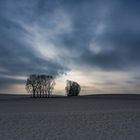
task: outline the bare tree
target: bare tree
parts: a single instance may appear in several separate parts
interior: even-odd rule
[[[31,96],[34,97],[36,96],[37,86],[37,77],[34,73],[33,75],[30,75],[27,79],[26,85],[26,89],[30,94],[31,92]]]
[[[50,97],[52,94],[52,92],[54,88],[55,82],[53,76],[49,75],[37,75],[33,74],[35,75],[30,75],[27,79],[26,86],[26,90],[30,93],[32,97]]]
[[[79,84],[78,83],[73,81],[67,80],[67,84],[65,89],[66,89],[67,96],[78,96],[80,92],[81,89]]]
[[[54,90],[55,80],[54,82],[53,77],[48,75],[48,76],[45,77],[45,82],[44,80],[45,84],[44,82],[45,87],[44,85],[45,89],[45,94],[48,98],[49,97],[52,95],[53,88]]]

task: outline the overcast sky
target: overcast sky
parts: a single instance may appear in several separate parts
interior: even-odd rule
[[[66,79],[76,80],[81,85],[83,90],[82,94],[95,93],[140,93],[140,0],[61,0],[0,0],[0,92],[11,93],[26,93],[25,88],[25,82],[28,75],[33,73],[42,74],[51,74],[57,76],[55,91],[57,93],[64,93]]]

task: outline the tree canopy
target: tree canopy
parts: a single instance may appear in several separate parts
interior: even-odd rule
[[[78,83],[73,81],[67,80],[66,90],[67,96],[78,96],[79,94],[81,89],[79,84]]]

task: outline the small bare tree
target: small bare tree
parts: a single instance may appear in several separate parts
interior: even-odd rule
[[[52,92],[54,88],[55,82],[53,76],[49,75],[38,75],[32,74],[34,75],[31,75],[27,78],[26,87],[27,92],[31,94],[32,97],[50,97],[52,94]]]

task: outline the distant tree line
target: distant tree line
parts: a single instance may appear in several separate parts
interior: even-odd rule
[[[48,97],[52,96],[52,92],[54,88],[55,84],[54,77],[50,75],[41,75],[34,74],[30,75],[27,79],[26,84],[26,88],[27,92],[31,94],[31,97]],[[79,84],[78,83],[73,81],[67,80],[66,86],[65,90],[66,89],[67,96],[78,96],[80,92],[81,89]]]
[[[55,82],[53,76],[49,75],[39,75],[34,74],[30,75],[27,79],[26,86],[26,91],[27,89],[28,93],[30,93],[32,97],[50,97],[52,95],[52,91],[54,88]]]

